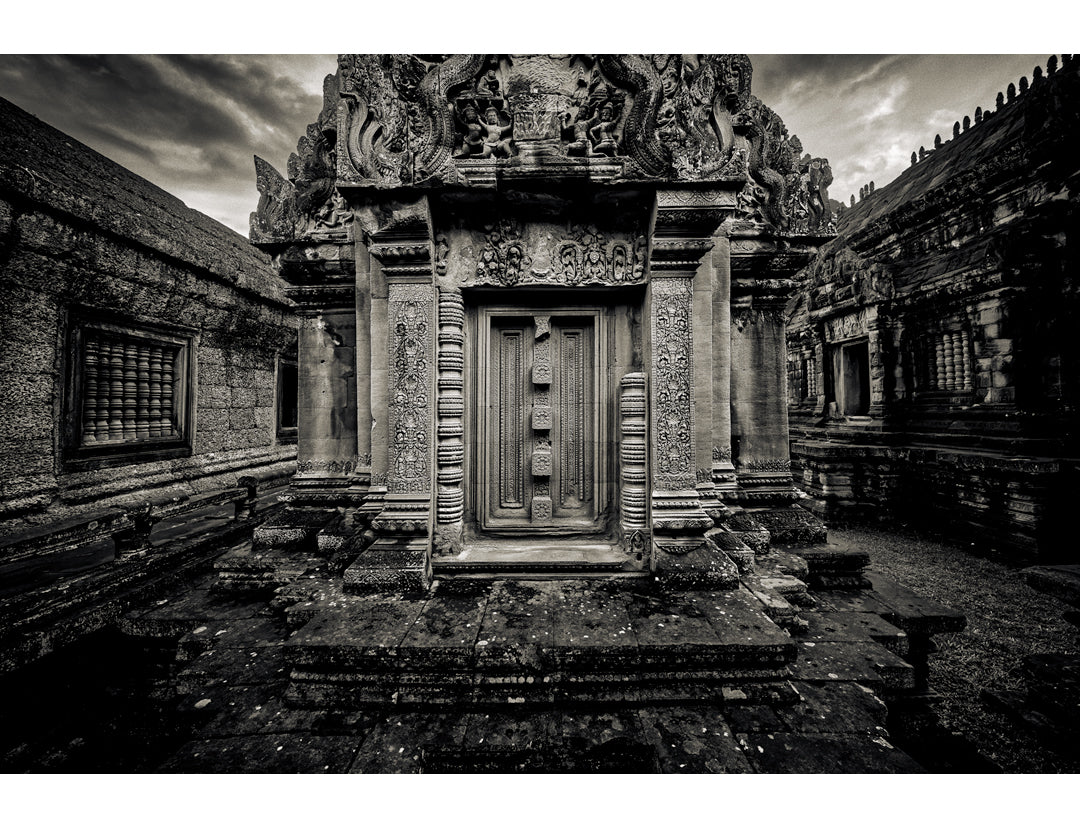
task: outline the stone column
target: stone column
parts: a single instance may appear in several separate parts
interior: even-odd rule
[[[725,232],[714,236],[714,245],[711,255],[715,274],[712,295],[713,355],[712,397],[713,419],[711,450],[711,465],[714,494],[718,499],[723,499],[725,493],[733,492],[737,489],[735,468],[732,462],[731,435],[731,290],[730,242]]]
[[[282,254],[282,272],[291,284],[286,293],[297,303],[300,320],[298,339],[299,406],[297,472],[292,481],[290,495],[294,505],[337,507],[350,505],[354,499],[349,492],[356,463],[357,447],[356,326],[353,246],[350,238],[346,244],[321,244],[303,249],[294,246]]]
[[[748,507],[776,507],[797,500],[791,473],[787,402],[786,337],[786,303],[796,286],[792,277],[813,256],[813,247],[791,241],[774,239],[752,227],[730,232],[732,276],[731,305],[731,421],[733,462],[736,470],[738,489],[723,496]]]
[[[382,492],[372,492],[372,428],[373,420],[371,398],[372,353],[371,348],[371,259],[366,242],[358,239],[355,244],[356,256],[356,274],[355,309],[357,385],[356,392],[357,454],[352,490],[359,505],[354,516],[357,526],[367,526],[382,508]]]
[[[708,297],[694,287],[703,258],[713,247],[712,233],[721,221],[720,205],[726,206],[727,193],[660,191],[657,195],[657,211],[651,247],[649,292],[651,367],[651,516],[653,535],[652,566],[662,580],[679,586],[720,589],[737,583],[737,571],[730,561],[705,534],[714,524],[701,505],[698,469],[704,467],[711,488],[712,393],[701,386],[712,379],[713,327],[711,323],[712,273],[706,275]],[[709,304],[705,323],[694,314]],[[695,407],[703,423],[700,429],[695,421]],[[696,370],[695,361],[705,366],[703,371]]]
[[[370,525],[376,536],[372,545],[362,552],[345,573],[346,588],[352,592],[424,590],[430,585],[432,501],[435,477],[436,305],[429,217],[425,199],[400,207],[401,214],[389,222],[391,228],[369,234],[369,250],[372,257],[371,280],[371,324],[372,490],[385,485],[385,501]]]

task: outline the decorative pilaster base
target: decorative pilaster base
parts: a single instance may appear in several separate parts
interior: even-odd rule
[[[386,592],[407,593],[424,592],[430,588],[432,578],[431,555],[431,517],[429,500],[419,500],[400,495],[388,495],[383,510],[371,523],[371,529],[377,536],[374,542],[362,552],[344,572],[345,590],[352,593]]]
[[[728,589],[738,586],[738,568],[704,533],[713,527],[713,521],[702,508],[696,490],[652,492],[653,566],[657,578],[663,585],[681,589]]]

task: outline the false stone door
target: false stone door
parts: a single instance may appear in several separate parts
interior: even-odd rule
[[[575,309],[564,311],[504,313],[490,311],[482,314],[478,365],[480,376],[478,451],[479,480],[477,513],[482,529],[534,534],[593,532],[601,529],[602,494],[599,487],[605,452],[600,437],[602,426],[602,351],[603,319],[598,311]]]

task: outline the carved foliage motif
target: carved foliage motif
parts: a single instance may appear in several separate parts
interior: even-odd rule
[[[392,284],[389,288],[389,314],[392,321],[389,347],[391,360],[388,387],[392,390],[389,405],[389,428],[390,432],[388,492],[425,492],[430,490],[429,460],[430,446],[429,422],[431,391],[431,368],[429,355],[431,342],[432,288],[424,285]]]
[[[692,301],[691,280],[683,278],[671,278],[654,281],[652,291],[652,313],[654,361],[654,407],[653,411],[655,455],[655,488],[673,490],[693,488],[695,481],[693,459],[694,432],[693,428],[692,347],[691,313]]]

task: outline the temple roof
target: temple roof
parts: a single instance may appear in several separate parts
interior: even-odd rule
[[[20,197],[75,218],[203,270],[240,289],[278,302],[287,302],[283,287],[267,255],[255,249],[246,238],[211,218],[186,206],[181,200],[0,97],[0,190],[5,198]]]

